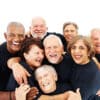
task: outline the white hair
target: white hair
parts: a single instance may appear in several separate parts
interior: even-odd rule
[[[45,38],[43,41],[43,46],[45,46],[46,40],[52,38],[56,38],[61,46],[63,47],[63,44],[60,38],[56,35],[50,34],[52,35],[49,35],[46,37]]]
[[[57,73],[54,67],[50,65],[42,65],[42,66],[36,69],[35,72],[35,77],[37,81],[37,78],[38,74],[42,74],[39,72],[44,71],[49,71],[47,72],[51,74],[55,77],[58,78],[57,75]]]

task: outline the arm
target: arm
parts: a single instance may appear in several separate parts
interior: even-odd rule
[[[0,91],[0,100],[16,100],[15,97],[15,92],[12,92],[8,91],[10,92],[6,91],[8,92]]]
[[[51,96],[45,95],[41,95],[39,99],[37,100],[82,100],[81,95],[79,89],[77,89],[76,92],[70,91],[65,92],[61,94]]]
[[[9,68],[12,69],[13,69],[13,65],[16,63],[18,63],[22,60],[21,59],[20,57],[13,57],[15,58],[10,58],[7,63]]]
[[[100,64],[98,60],[94,57],[92,58],[93,60],[96,64],[99,69],[100,69]]]
[[[29,85],[22,84],[17,88],[16,88],[15,92],[16,100],[34,100],[34,99],[38,93],[38,89],[35,87],[31,87],[31,89]]]
[[[12,70],[14,77],[18,84],[22,84],[23,83],[27,84],[27,76],[31,76],[30,75],[27,71],[23,66],[19,64],[19,61],[22,60],[18,57],[14,58],[12,58],[8,60],[8,67]]]
[[[65,98],[65,94],[60,94],[51,96],[47,95],[41,95],[39,99],[37,100],[67,100],[67,95]]]
[[[77,88],[76,92],[72,92],[72,91],[69,93],[68,98],[67,100],[82,100],[80,92],[79,88],[78,90]]]

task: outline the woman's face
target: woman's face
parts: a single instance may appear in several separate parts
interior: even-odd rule
[[[89,62],[89,52],[86,45],[84,44],[83,40],[78,40],[77,42],[72,45],[71,50],[71,55],[74,61],[78,64],[85,64]]]
[[[29,66],[30,65],[32,67],[39,67],[41,64],[43,60],[44,56],[44,54],[43,49],[41,49],[36,45],[32,45],[28,53],[24,53],[24,55],[25,59]]]

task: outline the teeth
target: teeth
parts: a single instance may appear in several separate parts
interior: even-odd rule
[[[13,44],[17,45],[21,44],[17,42],[13,42]]]
[[[49,84],[50,83],[47,83],[43,84],[43,86],[48,86]]]
[[[80,58],[81,56],[80,55],[76,55],[75,58]]]
[[[52,55],[49,56],[54,57],[58,55],[56,54]]]

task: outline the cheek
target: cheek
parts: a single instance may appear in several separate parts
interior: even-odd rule
[[[22,38],[19,40],[24,41],[25,38]]]

